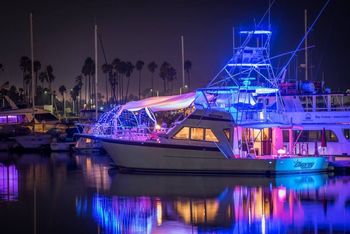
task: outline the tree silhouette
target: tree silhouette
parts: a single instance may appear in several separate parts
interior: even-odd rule
[[[35,89],[37,89],[38,83],[38,74],[41,68],[41,64],[40,61],[36,60],[34,62],[34,66],[35,82]]]
[[[192,68],[192,62],[190,60],[186,60],[184,64],[184,70],[185,70],[187,74],[188,86],[189,90],[191,89],[191,85],[190,72]]]
[[[148,69],[151,73],[151,93],[153,97],[154,89],[154,75],[155,71],[158,66],[154,61],[150,63],[149,62]]]
[[[49,89],[51,93],[52,92],[52,88],[51,87],[52,83],[55,79],[55,77],[53,73],[53,67],[50,65],[49,64],[46,68],[47,77],[47,81],[49,85]]]
[[[106,101],[108,102],[109,98],[108,100],[108,80],[109,82],[111,75],[112,77],[113,66],[110,64],[109,64],[105,63],[107,64],[103,64],[101,68],[103,73],[105,74],[105,78],[106,94]]]
[[[126,69],[125,76],[128,78],[127,85],[125,98],[125,102],[127,102],[128,93],[130,84],[131,73],[132,74],[135,67],[129,60],[127,63],[126,61]]]
[[[141,97],[141,74],[144,64],[144,62],[140,60],[138,60],[135,65],[136,69],[139,73],[138,88],[138,98],[140,101]]]
[[[167,83],[168,72],[170,65],[168,62],[163,62],[160,68],[160,72],[159,74],[160,78],[164,81],[163,82],[164,93],[166,93],[167,89],[167,85],[166,81]]]
[[[29,72],[30,72],[30,59],[26,56],[22,56],[20,59],[20,68],[22,71],[23,76],[22,79],[22,84],[23,86],[25,99],[28,100],[29,92],[29,87],[28,80],[25,80],[29,77],[26,77]]]
[[[44,82],[48,80],[47,73],[45,72],[40,72],[39,77],[38,78],[41,83],[41,87],[44,88]]]
[[[91,79],[95,73],[95,64],[91,57],[88,57],[85,61],[82,70],[82,74],[84,75],[86,83],[89,85],[85,85],[85,101],[88,105],[90,108],[94,100],[92,100],[93,96],[91,83]]]

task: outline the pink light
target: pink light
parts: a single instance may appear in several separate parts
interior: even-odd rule
[[[279,200],[284,201],[286,198],[286,188],[284,187],[279,187],[278,190],[278,196]]]

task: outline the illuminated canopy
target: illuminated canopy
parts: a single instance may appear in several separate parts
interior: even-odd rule
[[[189,107],[193,102],[195,98],[195,93],[193,92],[192,92],[180,95],[168,96],[152,97],[145,99],[137,101],[134,101],[127,103],[120,109],[119,114],[123,111],[125,110],[132,111],[138,111],[145,108],[152,110],[153,112],[162,111],[166,111],[177,110]]]

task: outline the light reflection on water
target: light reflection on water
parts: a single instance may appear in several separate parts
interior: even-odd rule
[[[32,204],[36,204],[36,222],[38,233],[104,233],[108,234],[121,233],[303,233],[317,233],[350,232],[350,189],[350,176],[340,176],[336,177],[325,174],[311,174],[273,177],[225,176],[183,176],[119,174],[115,171],[109,171],[111,160],[105,156],[98,156],[53,154],[51,157],[34,155],[15,156],[13,160],[0,161],[0,224],[11,227],[14,233],[33,233],[33,218],[27,217],[34,214]],[[28,213],[25,220],[19,218],[24,211]],[[9,225],[21,221],[21,226]],[[32,196],[35,190],[37,196]]]

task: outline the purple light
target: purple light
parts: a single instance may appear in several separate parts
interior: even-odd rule
[[[18,172],[15,166],[14,165],[6,166],[0,164],[0,200],[15,201],[18,199]]]
[[[0,116],[0,124],[6,124],[7,122],[7,116]]]
[[[8,123],[17,123],[17,116],[15,115],[10,115],[6,117],[8,118],[7,119]]]

